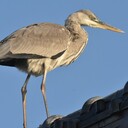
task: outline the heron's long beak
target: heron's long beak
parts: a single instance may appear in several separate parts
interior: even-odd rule
[[[100,21],[99,21],[94,22],[98,25],[94,26],[98,28],[110,30],[116,32],[124,33],[125,32],[119,29],[109,25]]]

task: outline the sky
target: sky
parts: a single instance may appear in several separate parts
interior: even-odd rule
[[[110,31],[85,27],[89,35],[89,40],[87,45],[84,51],[81,55],[75,62],[68,66],[64,67],[58,68],[48,73],[46,82],[47,96],[49,111],[51,115],[61,115],[65,116],[81,108],[85,101],[92,97],[97,96],[104,97],[118,90],[123,88],[125,84],[128,80],[128,57],[127,59],[128,51],[128,24],[128,17],[126,16],[128,11],[128,0],[105,0],[107,1],[99,0],[63,0],[65,1],[56,0],[52,1],[48,0],[10,0],[0,0],[0,41],[14,31],[30,24],[44,22],[49,22],[64,25],[65,20],[69,14],[70,14],[81,9],[88,9],[95,13],[101,20],[122,30],[126,33],[117,33]],[[16,68],[0,66],[0,126],[5,128],[9,127],[14,128],[22,128],[22,109],[21,88],[26,78],[26,74],[16,69]],[[42,95],[41,93],[40,86],[42,80],[42,76],[38,77],[32,76],[28,84],[27,93],[27,122],[28,128],[37,128],[46,118]]]

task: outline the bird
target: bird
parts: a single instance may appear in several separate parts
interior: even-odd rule
[[[90,26],[89,27],[104,29],[109,30],[116,32],[123,33],[123,31],[115,27],[109,25],[101,21],[94,13],[89,10],[82,10],[84,9],[71,13],[67,18],[64,25],[65,26],[48,22],[32,24],[17,30],[12,33],[8,36],[2,40],[0,42],[0,65],[5,66],[9,66],[18,68],[19,70],[24,72],[28,74],[25,81],[21,89],[22,95],[23,117],[23,128],[27,128],[26,101],[27,86],[31,75],[38,77],[38,76],[42,76],[41,89],[42,94],[47,117],[50,117],[49,113],[48,108],[46,97],[46,77],[48,72],[53,70],[58,67],[68,65],[75,61],[80,55],[83,51],[87,44],[88,40],[88,35],[84,27]]]

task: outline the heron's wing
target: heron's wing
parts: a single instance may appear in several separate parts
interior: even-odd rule
[[[64,27],[56,24],[46,23],[41,23],[39,24],[34,24],[18,30],[13,33],[9,36],[2,40],[0,44],[0,58],[4,56],[16,57],[21,58],[30,58],[33,56],[48,57],[52,57],[60,54],[64,52],[67,48],[70,43],[70,32]]]

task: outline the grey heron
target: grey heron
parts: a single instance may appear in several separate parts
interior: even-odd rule
[[[38,76],[42,75],[43,77],[41,85],[41,89],[43,97],[47,117],[49,116],[47,103],[45,90],[46,76],[48,72],[56,68],[64,65],[68,65],[77,59],[84,49],[87,44],[88,39],[88,35],[86,31],[81,27],[84,26],[89,26],[91,27],[105,29],[110,30],[116,32],[124,32],[121,30],[106,24],[98,19],[95,14],[88,10],[80,10],[76,12],[69,15],[65,22],[65,26],[57,25],[59,24],[47,23],[39,23],[30,25],[26,27],[24,27],[14,32],[2,40],[0,42],[0,65],[9,66],[15,67],[22,71],[26,72],[28,74],[23,86],[21,90],[22,92],[23,114],[23,127],[26,128],[26,100],[27,84],[29,79],[31,75]]]

